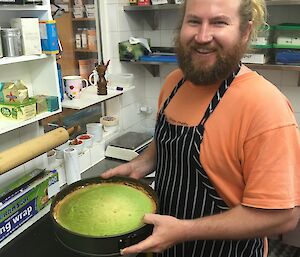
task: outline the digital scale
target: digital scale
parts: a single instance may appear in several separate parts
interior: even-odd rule
[[[129,161],[133,159],[139,155],[149,144],[152,140],[153,138],[152,134],[148,133],[134,132],[127,132],[121,136],[111,141],[107,147],[105,152],[105,156],[113,158],[122,160]]]

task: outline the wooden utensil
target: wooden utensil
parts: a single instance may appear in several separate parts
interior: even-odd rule
[[[49,132],[8,149],[0,153],[0,175],[30,160],[66,142],[69,138],[69,132],[72,133],[74,128],[69,129],[69,131],[61,127]]]

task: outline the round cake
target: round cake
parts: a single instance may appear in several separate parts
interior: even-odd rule
[[[156,203],[147,192],[139,188],[123,183],[102,183],[100,184],[93,184],[80,188],[65,196],[62,200],[58,202],[54,209],[54,217],[59,224],[70,231],[89,236],[102,237],[124,234],[137,229],[144,225],[143,220],[144,213],[155,213],[156,209]]]

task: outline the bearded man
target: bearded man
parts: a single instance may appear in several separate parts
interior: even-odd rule
[[[146,214],[143,222],[155,225],[152,235],[143,241],[122,250],[122,254],[145,252],[153,252],[162,257],[260,257],[267,255],[266,236],[283,233],[296,227],[299,219],[300,191],[300,139],[298,127],[290,104],[275,86],[258,74],[240,63],[249,41],[259,27],[265,23],[265,0],[185,0],[184,13],[179,34],[176,40],[179,68],[169,74],[161,90],[158,103],[159,109],[153,141],[145,151],[132,161],[104,173],[102,177],[106,178],[116,175],[124,175],[139,179],[156,170],[155,187],[159,200],[159,214]]]

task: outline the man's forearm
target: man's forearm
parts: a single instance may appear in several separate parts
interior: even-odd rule
[[[299,219],[299,208],[297,207],[293,209],[279,210],[271,210],[259,209],[241,206],[238,206],[221,214],[201,218],[193,220],[183,220],[183,225],[188,232],[186,236],[188,240],[208,240],[212,239],[237,240],[258,237],[262,237],[282,233],[290,230],[296,227]]]

